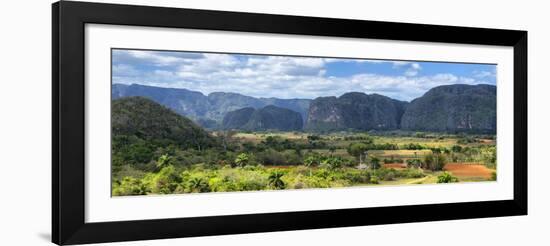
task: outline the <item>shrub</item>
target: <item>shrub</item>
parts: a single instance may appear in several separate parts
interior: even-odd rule
[[[437,183],[448,183],[459,182],[458,178],[457,178],[453,176],[449,173],[447,172],[443,172],[443,174],[439,175],[437,178]]]
[[[407,159],[406,164],[407,162],[407,167],[410,168],[420,168],[422,166],[422,162],[418,159]]]
[[[422,169],[416,168],[409,168],[400,172],[401,175],[399,176],[406,178],[420,178],[425,176],[425,175]]]
[[[148,186],[152,193],[163,194],[170,194],[174,192],[182,180],[175,170],[174,166],[170,165],[161,169],[158,173],[151,173],[144,177],[144,181]]]
[[[425,156],[423,166],[424,169],[428,169],[434,171],[444,170],[443,169],[446,163],[446,159],[444,155],[439,153],[435,154],[429,154]]]
[[[378,177],[374,176],[371,176],[370,183],[373,184],[379,184],[379,180]]]
[[[404,160],[399,158],[395,158],[392,156],[388,159],[389,158],[384,158],[383,160],[384,164],[397,163],[403,163],[404,161]]]
[[[372,157],[370,161],[371,168],[374,169],[379,169],[381,167],[380,162],[380,160],[378,158],[374,157]]]
[[[321,161],[321,165],[325,166],[326,167],[331,170],[335,170],[341,168],[343,164],[343,162],[342,158],[338,157],[328,157]]]
[[[236,185],[238,190],[241,191],[248,191],[261,190],[266,189],[267,185],[268,185],[268,181],[267,177],[263,175],[259,172],[253,171],[242,171],[238,178],[238,180]]]
[[[148,190],[145,184],[142,183],[140,179],[138,179],[131,177],[125,177],[120,181],[115,181],[113,187],[113,191],[112,191],[114,196],[140,195],[144,195],[147,194]]]
[[[395,178],[395,173],[393,172],[389,172],[387,173],[383,176],[383,180],[388,181],[393,181]]]
[[[264,165],[286,165],[287,163],[284,155],[281,153],[273,149],[269,148],[262,152],[257,153],[256,156],[256,161]]]
[[[316,166],[320,164],[320,160],[319,156],[315,155],[310,155],[306,157],[303,162],[305,166],[309,167]]]
[[[462,151],[462,146],[458,145],[453,145],[451,148],[451,149],[453,152],[457,152],[458,153]]]
[[[210,190],[209,183],[203,177],[199,176],[193,176],[188,180],[188,184],[191,191],[192,192],[209,192]]]
[[[426,146],[421,145],[417,143],[408,143],[410,144],[405,144],[403,145],[403,149],[412,150],[421,150],[426,149]]]

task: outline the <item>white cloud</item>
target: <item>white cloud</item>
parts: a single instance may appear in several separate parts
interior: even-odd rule
[[[485,83],[482,77],[459,77],[452,74],[443,73],[429,76],[417,76],[422,68],[419,63],[402,61],[368,60],[366,62],[383,63],[390,63],[394,68],[405,69],[402,75],[394,76],[371,73],[364,73],[343,77],[326,76],[326,64],[337,61],[331,58],[326,59],[295,57],[271,56],[260,56],[246,57],[237,55],[219,54],[195,54],[191,56],[179,55],[175,52],[171,52],[166,55],[161,52],[139,51],[131,51],[124,53],[117,54],[113,67],[113,83],[122,83],[126,84],[135,83],[156,86],[182,88],[198,91],[207,94],[214,92],[233,92],[256,97],[303,98],[313,98],[321,96],[338,96],[351,91],[380,94],[403,100],[410,100],[420,96],[428,90],[438,85],[462,83],[469,84]],[[138,69],[135,66],[143,66],[144,60],[154,68]]]
[[[477,78],[495,78],[496,76],[496,71],[494,70],[492,71],[475,71],[473,72],[473,76]]]

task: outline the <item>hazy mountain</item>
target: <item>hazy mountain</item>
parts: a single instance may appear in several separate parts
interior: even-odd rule
[[[112,89],[112,99],[131,96],[140,96],[149,98],[171,109],[180,114],[191,118],[205,127],[212,127],[221,124],[224,116],[228,112],[247,107],[251,107],[256,109],[271,105],[292,110],[300,113],[303,119],[307,118],[307,113],[311,99],[289,99],[267,98],[257,98],[243,95],[236,93],[214,92],[207,96],[199,92],[183,89],[154,87],[135,84],[129,85],[117,84],[113,84]],[[214,125],[212,121],[217,122]]]
[[[291,110],[271,105],[259,109],[255,109],[250,107],[228,112],[224,118],[223,123],[223,127],[226,129],[238,129],[255,131],[268,130],[273,130],[290,131],[301,130],[303,127],[303,119],[299,113]]]
[[[228,112],[223,119],[223,128],[226,129],[241,129],[243,128],[245,124],[247,124],[255,110],[255,109],[251,107],[248,107],[244,108],[233,111]]]
[[[415,99],[408,105],[401,122],[401,128],[405,130],[426,131],[469,132],[496,133],[496,86],[490,85],[466,85],[458,84],[456,85],[448,85],[435,87],[425,93],[422,97]]]
[[[344,130],[349,129],[370,130],[374,129],[381,130],[388,130],[399,129],[401,118],[407,103],[402,101],[395,100],[388,97],[376,94],[368,94],[357,92],[351,92],[338,97],[319,97],[312,101],[310,105],[306,127],[307,130]]]

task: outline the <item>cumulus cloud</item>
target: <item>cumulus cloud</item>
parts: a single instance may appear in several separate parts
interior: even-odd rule
[[[216,92],[234,92],[256,97],[301,98],[313,98],[321,96],[339,96],[347,92],[354,91],[369,93],[376,93],[407,101],[422,95],[429,89],[439,85],[462,83],[467,84],[475,84],[484,83],[483,77],[465,77],[443,72],[427,76],[420,76],[419,71],[423,69],[419,63],[402,61],[336,59],[280,56],[254,56],[206,53],[168,52],[125,50],[114,50],[113,55],[113,83],[129,84],[133,83],[156,86],[182,88],[199,91],[205,94]],[[327,64],[335,62],[366,62],[380,63],[387,63],[391,70],[399,68],[400,74],[380,74],[375,71],[363,71],[344,76],[331,76],[327,71]]]

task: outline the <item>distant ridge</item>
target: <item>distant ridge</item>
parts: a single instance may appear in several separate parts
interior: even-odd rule
[[[225,115],[228,112],[247,107],[251,107],[256,109],[271,105],[292,110],[300,113],[303,119],[307,118],[307,113],[311,99],[290,99],[268,98],[257,98],[243,95],[236,93],[214,92],[206,96],[200,92],[183,89],[155,87],[136,84],[129,85],[117,84],[112,84],[112,99],[131,96],[140,96],[152,99],[156,102],[169,108],[180,114],[191,118],[197,122],[207,122],[212,126],[212,120],[216,122],[220,126]]]
[[[376,94],[368,94],[357,92],[351,92],[338,97],[320,97],[315,99],[310,106],[306,127],[307,130],[325,130],[323,131],[338,130],[356,129],[363,130],[392,130],[399,129],[400,125],[400,121],[405,109],[407,102],[395,100],[388,97]]]
[[[288,131],[298,131],[303,129],[303,119],[299,113],[291,110],[271,105],[258,109],[250,108],[250,107],[228,112],[224,118],[223,123],[223,129],[237,129],[255,131],[273,130]]]
[[[496,133],[496,86],[490,85],[469,85],[457,84],[434,87],[422,96],[414,100],[408,105],[401,122],[401,129],[407,130],[424,131],[461,132],[492,133]]]
[[[394,130],[451,132],[496,133],[496,86],[483,84],[477,85],[469,85],[459,84],[434,87],[420,97],[408,102],[396,100],[379,94],[367,94],[360,92],[350,92],[338,97],[320,97],[313,99],[256,98],[235,93],[214,92],[206,96],[200,92],[183,89],[154,87],[135,84],[130,85],[112,84],[112,99],[135,96],[148,98],[171,109],[179,114],[190,118],[205,128],[214,129],[242,129],[255,130],[276,129],[316,131],[328,131],[353,129],[360,130]],[[296,112],[302,121],[302,125],[286,122],[288,116],[293,123],[296,117],[290,112]],[[275,124],[275,128],[263,127],[270,121]],[[285,117],[274,117],[269,120],[268,115],[285,115]],[[251,121],[254,114],[258,120]],[[280,109],[290,110],[284,112]]]

